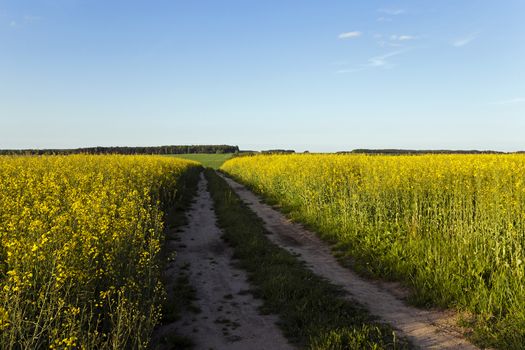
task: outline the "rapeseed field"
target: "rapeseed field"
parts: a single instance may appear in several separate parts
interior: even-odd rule
[[[225,163],[221,169],[272,201],[281,205],[291,217],[312,227],[325,239],[335,244],[340,254],[349,258],[355,268],[369,274],[402,281],[413,290],[412,301],[420,305],[429,305],[454,308],[466,313],[465,321],[474,328],[472,338],[478,342],[503,348],[521,348],[525,342],[525,155],[435,155],[401,156],[335,155],[264,155],[233,158]]]
[[[76,155],[35,157],[15,156],[0,157],[0,349],[74,348],[87,349],[119,349],[147,347],[151,331],[159,320],[164,292],[160,277],[159,253],[163,239],[163,209],[173,204],[187,172],[198,167],[197,163],[173,158],[145,156],[99,156]]]

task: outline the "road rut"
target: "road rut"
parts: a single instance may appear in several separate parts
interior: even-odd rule
[[[207,182],[201,174],[196,200],[188,212],[188,224],[178,236],[180,241],[169,241],[169,249],[177,252],[174,262],[169,265],[166,272],[170,281],[175,281],[182,270],[189,275],[190,284],[196,289],[198,299],[195,303],[201,310],[199,314],[185,313],[182,319],[159,328],[154,336],[154,341],[157,345],[155,349],[171,349],[170,344],[161,344],[160,339],[173,333],[190,338],[195,344],[195,349],[232,349],[266,349],[287,350],[292,348],[275,324],[278,319],[275,315],[259,315],[258,308],[262,303],[247,292],[251,287],[246,280],[246,272],[232,266],[232,250],[221,238],[222,232],[217,226],[212,200],[207,189]]]
[[[263,220],[267,229],[272,233],[267,237],[273,242],[291,252],[300,254],[299,258],[306,262],[313,272],[326,278],[333,283],[340,286],[350,293],[352,298],[367,308],[371,313],[392,326],[405,336],[417,347],[425,349],[459,349],[472,350],[477,348],[466,340],[458,330],[453,319],[453,313],[430,310],[422,310],[405,304],[399,297],[399,288],[385,288],[386,284],[365,280],[349,269],[341,266],[333,256],[328,245],[320,240],[316,235],[299,224],[293,223],[282,214],[263,202],[254,194],[241,184],[221,174],[221,175],[246,204]]]

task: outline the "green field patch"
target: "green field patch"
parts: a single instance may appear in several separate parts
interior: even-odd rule
[[[214,169],[218,169],[224,162],[232,157],[233,153],[228,153],[224,154],[178,154],[168,155],[175,157],[184,159],[193,160],[202,163],[205,167],[209,167]]]

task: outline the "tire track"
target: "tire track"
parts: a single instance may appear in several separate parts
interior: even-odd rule
[[[155,349],[171,349],[170,344],[162,344],[161,339],[173,333],[192,339],[195,344],[195,349],[214,349],[218,350],[265,349],[287,350],[292,348],[275,324],[278,318],[272,315],[261,315],[257,310],[262,303],[247,292],[252,287],[247,283],[245,272],[232,266],[232,250],[221,238],[222,232],[217,226],[212,200],[207,189],[207,182],[201,173],[196,200],[188,212],[188,225],[178,234],[180,241],[169,241],[170,249],[177,252],[176,259],[167,268],[166,273],[173,284],[182,270],[189,275],[190,284],[196,289],[198,299],[194,302],[202,311],[197,314],[185,313],[180,320],[159,328],[154,336]]]
[[[244,186],[229,178],[220,174],[237,194],[264,222],[267,229],[272,233],[268,237],[271,241],[291,252],[301,254],[298,258],[303,260],[315,273],[324,277],[333,283],[340,286],[351,294],[351,298],[363,305],[374,315],[395,328],[416,346],[425,349],[459,349],[472,350],[479,349],[467,341],[455,325],[454,313],[431,310],[422,310],[405,304],[399,297],[402,292],[392,284],[372,282],[362,278],[349,269],[341,266],[332,254],[330,248],[314,234],[298,224],[293,223],[282,214],[271,207],[261,202],[259,198]]]

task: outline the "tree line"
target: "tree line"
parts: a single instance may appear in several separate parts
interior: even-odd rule
[[[402,155],[425,154],[502,154],[506,152],[493,151],[491,150],[420,150],[398,149],[355,149],[349,152],[344,151],[342,152],[336,152],[342,154],[347,153],[370,154],[396,155]]]
[[[93,147],[70,149],[33,149],[11,150],[0,150],[0,155],[56,155],[79,154],[149,154],[156,155],[179,154],[213,153],[219,154],[230,153],[239,153],[239,146],[223,145],[167,145],[165,146],[139,147],[118,146],[112,147]]]

